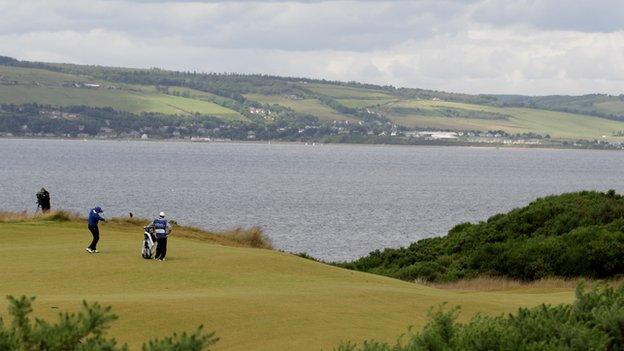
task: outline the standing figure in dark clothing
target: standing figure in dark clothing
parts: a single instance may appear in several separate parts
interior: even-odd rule
[[[99,233],[98,222],[106,220],[100,215],[104,211],[98,206],[89,211],[88,222],[88,227],[93,237],[91,244],[85,250],[90,253],[97,253],[99,252],[96,247],[99,240]]]
[[[171,231],[171,226],[165,218],[165,213],[160,211],[159,217],[155,219],[150,225],[155,228],[156,240],[157,242],[155,259],[162,261],[165,261],[165,257],[167,252],[167,238]]]
[[[36,194],[37,200],[38,209],[41,208],[42,212],[45,213],[49,211],[51,207],[50,200],[50,195],[48,191],[44,188],[40,188],[42,189]]]

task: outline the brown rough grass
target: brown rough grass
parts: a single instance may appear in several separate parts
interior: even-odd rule
[[[531,282],[527,282],[499,277],[480,277],[474,279],[445,283],[423,283],[430,286],[442,289],[469,291],[495,291],[518,290],[530,289],[536,291],[541,289],[554,290],[560,289],[565,290],[575,289],[578,284],[583,280],[589,286],[599,284],[604,284],[616,286],[624,282],[624,276],[606,280],[594,280],[579,278],[570,279],[556,278],[547,278]]]
[[[220,234],[244,245],[255,248],[269,249],[273,249],[272,243],[268,237],[264,235],[263,230],[259,227],[255,226],[250,228],[236,228],[233,230],[226,232]]]
[[[173,229],[173,235],[203,241],[207,241],[223,245],[239,247],[246,247],[266,249],[273,249],[270,239],[266,237],[259,227],[243,228],[236,228],[232,230],[221,232],[209,232],[194,227],[184,226],[175,226]]]
[[[9,222],[22,222],[39,220],[62,221],[76,221],[82,219],[78,214],[69,211],[61,210],[54,210],[45,213],[41,212],[31,213],[25,212],[12,212],[0,211],[0,222],[8,223]]]
[[[257,248],[266,249],[273,249],[270,239],[263,233],[262,229],[258,227],[244,228],[236,228],[232,230],[221,232],[213,232],[204,230],[194,227],[178,225],[173,226],[172,235],[182,237],[228,246]],[[61,210],[56,210],[45,213],[39,212],[35,213],[19,212],[12,212],[0,211],[0,223],[19,222],[26,222],[43,220],[58,221],[85,221],[86,219],[78,214],[69,211]],[[141,231],[143,226],[149,224],[151,220],[143,218],[112,217],[105,221],[111,225],[122,226],[126,227],[131,226],[135,226],[137,231]]]
[[[196,227],[174,224],[172,230],[172,235],[178,237],[182,237],[229,246],[258,248],[267,249],[273,249],[270,239],[263,233],[262,229],[258,227],[244,228],[236,228],[232,230],[221,232],[217,232],[207,231]],[[124,225],[130,225],[142,227],[152,222],[151,220],[143,218],[137,218],[115,217],[108,220],[107,222]]]

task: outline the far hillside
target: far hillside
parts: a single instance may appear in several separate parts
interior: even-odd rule
[[[499,214],[477,224],[466,223],[456,226],[446,236],[421,240],[403,248],[379,250],[352,262],[338,264],[342,267],[414,281],[449,282],[458,280],[492,276],[529,281],[552,277],[569,278],[611,278],[624,273],[624,198],[612,191],[606,193],[594,192],[579,192],[541,198],[522,208],[516,209],[506,214]]]
[[[622,147],[624,140],[624,95],[547,96],[541,97],[502,95],[473,95],[368,84],[261,75],[227,74],[170,71],[159,69],[140,69],[22,61],[0,55],[0,136],[29,136],[98,137],[207,138],[243,140],[269,140],[411,144],[486,144],[568,146],[599,146]]]
[[[93,107],[110,107],[116,110],[134,113],[151,112],[173,115],[187,116],[197,113],[217,116],[226,119],[242,119],[243,117],[237,112],[221,106],[199,96],[165,94],[153,86],[120,84],[82,76],[38,69],[21,68],[0,66],[0,104],[23,104],[32,103],[62,107],[85,105]]]

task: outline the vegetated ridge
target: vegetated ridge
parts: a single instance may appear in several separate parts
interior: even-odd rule
[[[502,95],[473,95],[357,83],[262,75],[228,74],[170,71],[159,69],[137,69],[22,61],[0,55],[0,136],[43,136],[129,138],[202,138],[240,140],[273,140],[411,144],[463,144],[480,143],[491,144],[550,145],[619,147],[619,142],[624,141],[624,96],[599,95],[534,97]],[[456,133],[450,136],[422,132],[443,131]]]
[[[575,277],[598,278],[608,278],[624,273],[624,198],[611,190],[606,193],[590,191],[571,193],[538,199],[525,207],[513,210],[506,214],[499,214],[477,224],[466,223],[455,226],[446,236],[420,240],[407,247],[393,249],[377,250],[364,257],[351,262],[337,263],[342,267],[413,281],[448,282],[485,276],[495,276],[529,281],[551,277],[571,278]]]

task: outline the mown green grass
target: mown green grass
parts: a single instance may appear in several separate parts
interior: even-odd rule
[[[112,335],[136,348],[142,340],[161,335],[168,335],[175,330],[190,330],[203,323],[208,330],[215,330],[221,339],[214,350],[330,350],[342,340],[360,341],[371,338],[392,341],[410,325],[423,326],[429,307],[444,302],[462,306],[464,320],[477,312],[496,314],[513,311],[520,306],[573,301],[572,289],[533,289],[487,292],[442,290],[380,276],[344,270],[276,251],[226,246],[174,236],[170,239],[168,262],[144,261],[139,255],[142,233],[140,226],[124,224],[101,224],[100,254],[89,254],[83,249],[91,239],[84,222],[57,222],[41,220],[15,223],[0,223],[0,295],[36,295],[35,314],[47,318],[55,316],[59,310],[78,310],[83,299],[109,304],[120,317],[111,330]],[[0,302],[0,309],[4,315],[7,302]]]
[[[356,120],[353,118],[342,114],[323,104],[318,99],[306,99],[296,100],[290,99],[284,96],[278,95],[247,94],[245,97],[251,100],[266,104],[277,104],[291,109],[298,113],[305,114],[309,114],[317,117],[321,120]]]
[[[462,130],[503,130],[510,133],[522,133],[531,132],[541,134],[550,134],[553,138],[576,139],[622,140],[624,138],[612,136],[613,131],[624,130],[624,122],[616,121],[592,116],[525,108],[502,108],[496,107],[444,101],[424,100],[404,100],[387,106],[392,107],[420,108],[425,110],[440,108],[454,108],[483,111],[505,114],[512,116],[507,120],[490,120],[442,117],[427,115],[426,113],[409,115],[388,113],[388,117],[396,123],[412,127],[432,128]]]

